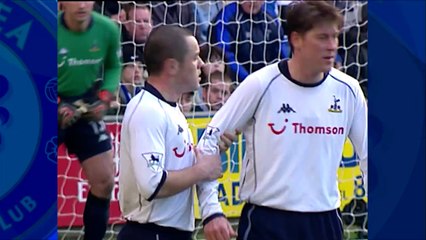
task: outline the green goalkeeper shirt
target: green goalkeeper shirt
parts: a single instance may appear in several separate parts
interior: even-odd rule
[[[94,86],[95,82],[99,76],[104,77],[99,90],[107,90],[114,93],[118,87],[120,81],[121,67],[121,59],[120,36],[118,26],[111,20],[93,11],[90,24],[87,30],[83,32],[76,32],[72,31],[66,26],[63,13],[61,13],[58,19],[58,94],[61,96],[70,97],[79,96],[85,93]],[[103,74],[100,74],[101,69]]]

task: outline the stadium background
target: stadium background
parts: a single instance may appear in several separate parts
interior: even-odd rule
[[[58,224],[60,239],[82,239],[82,215],[85,200],[88,190],[88,185],[84,178],[77,159],[68,153],[62,145],[58,150]],[[339,178],[339,186],[342,198],[342,209],[345,226],[345,239],[367,239],[367,198],[365,194],[356,155],[355,155],[351,144],[348,140],[343,150],[341,167],[338,172]],[[366,27],[368,21],[362,13],[366,8],[367,3],[363,1],[356,2],[330,1],[342,9],[342,13],[345,14],[346,31],[342,33],[339,51],[342,61],[342,70],[347,72],[355,67],[355,77],[361,82],[366,94],[367,78],[361,74],[362,68],[366,67],[366,62],[360,62],[361,47],[366,48],[367,40],[359,40],[354,43],[347,43],[345,39],[350,30],[360,34],[362,28]],[[234,144],[222,157],[224,175],[220,182],[219,194],[221,202],[225,212],[235,227],[238,223],[238,218],[242,205],[238,198],[239,171],[244,151],[244,139],[241,137],[238,143]],[[113,239],[119,229],[122,222],[117,199],[118,183],[116,183],[112,199],[110,219],[110,226],[106,239]],[[186,115],[195,140],[198,139],[209,120],[212,112],[201,114],[194,112]],[[113,116],[107,116],[107,126],[113,140],[116,165],[118,163],[119,136],[121,116],[117,114]],[[197,221],[197,228],[193,239],[203,239],[201,225]],[[108,15],[104,3],[100,2],[98,6],[101,13]],[[179,1],[170,4],[180,6],[185,3]],[[116,182],[120,173],[116,171]],[[347,57],[355,53],[355,58]],[[140,4],[135,2],[122,2]]]

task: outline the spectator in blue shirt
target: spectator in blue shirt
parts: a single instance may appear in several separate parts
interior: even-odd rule
[[[268,10],[265,6],[265,1],[238,1],[226,5],[217,15],[213,21],[208,35],[210,43],[219,47],[225,50],[226,62],[230,65],[232,81],[241,82],[251,73],[267,65],[289,57],[290,50],[288,42],[278,17],[275,11]]]

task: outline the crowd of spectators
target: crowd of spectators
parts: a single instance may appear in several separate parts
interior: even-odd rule
[[[147,77],[147,73],[144,67],[143,51],[146,40],[153,28],[165,24],[178,25],[186,28],[194,34],[200,45],[200,56],[206,65],[202,68],[200,87],[198,91],[184,94],[179,103],[184,113],[199,112],[207,112],[211,114],[218,110],[226,101],[238,85],[251,73],[267,65],[290,57],[290,50],[285,29],[285,14],[287,6],[291,1],[262,0],[250,1],[239,0],[231,1],[190,1],[181,0],[177,1],[96,1],[95,10],[113,19],[120,26],[123,58],[123,66],[121,84],[118,92],[119,114],[123,113],[129,99],[140,91]],[[358,79],[365,94],[367,97],[367,64],[368,60],[367,49],[367,1],[347,1],[335,0],[329,2],[341,9],[345,20],[345,24],[339,37],[339,47],[335,67]]]

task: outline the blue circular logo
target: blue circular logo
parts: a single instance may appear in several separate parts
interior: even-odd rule
[[[50,237],[56,230],[57,206],[56,185],[57,179],[56,172],[57,126],[56,115],[56,49],[50,46],[56,46],[56,1],[0,1],[0,8],[0,178],[0,235],[2,239],[45,239]]]

